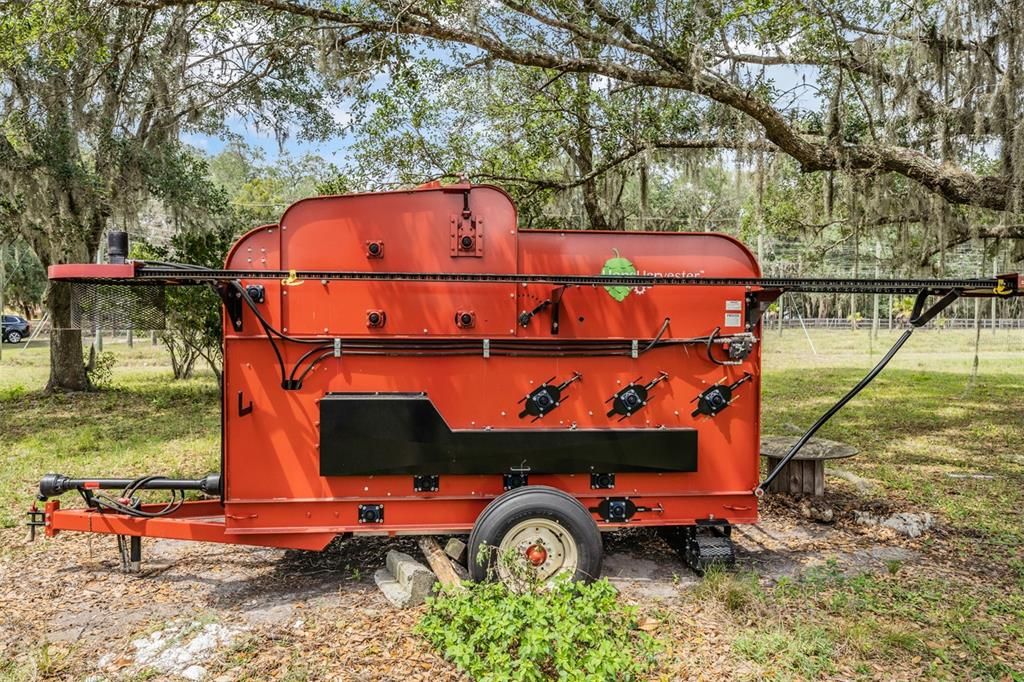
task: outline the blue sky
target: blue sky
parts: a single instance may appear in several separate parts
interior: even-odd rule
[[[296,134],[291,134],[280,147],[274,132],[268,129],[257,129],[245,120],[236,117],[228,120],[227,125],[231,133],[238,136],[249,146],[263,151],[266,161],[271,162],[279,158],[283,152],[290,156],[296,157],[308,154],[315,154],[336,165],[342,165],[346,160],[348,150],[353,141],[351,136],[336,136],[326,140],[312,142],[299,139]],[[215,155],[224,149],[229,141],[217,136],[195,133],[187,133],[182,136],[182,141],[199,149],[210,155]],[[343,103],[339,103],[335,109],[335,116],[338,121],[344,123],[348,117],[348,107]]]

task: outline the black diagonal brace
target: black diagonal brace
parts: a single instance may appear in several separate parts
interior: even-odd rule
[[[939,300],[926,309],[927,298],[935,292],[924,290],[918,293],[909,322],[913,327],[918,328],[925,325],[950,305],[962,295],[962,291],[958,289],[949,289]]]
[[[753,492],[760,497],[767,487],[806,444],[816,432],[844,406],[873,381],[911,336],[914,330],[926,324],[961,296],[962,292],[959,288],[940,291],[925,289],[918,293],[909,323],[911,327],[906,330],[883,357],[868,373],[865,377],[817,420],[790,449]],[[943,294],[941,298],[929,307],[925,307],[929,296]]]

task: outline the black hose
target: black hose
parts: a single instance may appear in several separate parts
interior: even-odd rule
[[[261,314],[256,304],[245,289],[237,279],[233,283],[236,288],[247,305],[257,318],[269,338],[272,333],[282,339],[296,343],[309,344],[322,344],[325,339],[306,339],[287,335],[273,327]]]
[[[668,327],[670,321],[670,317],[666,317],[663,322],[659,330],[655,336],[644,348],[639,350],[639,354],[645,353],[658,344]]]
[[[300,386],[304,380],[313,369],[323,360],[334,355],[333,350],[330,350],[323,353],[310,363],[310,364],[302,374],[298,378],[297,382]]]
[[[707,356],[712,363],[721,366],[728,366],[728,363],[720,361],[714,357],[712,350],[714,342],[719,336],[721,327],[716,327],[709,335],[706,340],[706,350]]]
[[[102,510],[108,510],[139,518],[156,518],[172,514],[180,509],[185,500],[185,490],[171,489],[171,500],[161,509],[154,511],[146,511],[131,505],[123,503],[120,499],[115,499],[103,493],[88,495],[83,494],[87,502],[92,502]],[[121,494],[121,499],[131,500],[137,492],[150,482],[165,477],[152,475],[137,478],[130,482],[123,490]]]
[[[331,349],[333,355],[333,346],[321,345],[311,349],[305,353],[297,360],[289,374],[289,380],[294,381],[296,372],[305,360],[315,353],[319,350]],[[304,378],[305,374],[302,375]],[[301,383],[301,378],[299,380]]]
[[[760,495],[779,473],[822,426],[865,387],[880,373],[913,333],[914,328],[908,328],[885,355],[863,379],[817,420],[787,453],[755,490],[756,494]]]

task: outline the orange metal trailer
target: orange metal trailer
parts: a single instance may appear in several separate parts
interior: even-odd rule
[[[49,534],[70,530],[321,550],[338,534],[471,533],[471,557],[481,543],[518,552],[544,577],[567,571],[581,579],[600,573],[600,532],[631,525],[676,528],[690,564],[700,571],[713,561],[731,561],[730,525],[758,520],[761,314],[785,290],[885,290],[918,294],[917,325],[959,296],[1018,296],[1017,279],[879,281],[763,280],[755,257],[738,240],[716,233],[616,232],[518,229],[514,204],[502,190],[491,186],[435,184],[408,191],[306,199],[291,206],[276,225],[261,226],[238,239],[222,270],[123,259],[125,244],[115,235],[109,264],[52,266],[49,277],[92,288],[201,284],[215,287],[225,303],[222,472],[193,482],[157,478],[110,481],[48,475],[40,485],[45,507],[31,518]],[[134,493],[149,488],[201,490],[215,499],[139,506]],[[65,510],[54,498],[71,489],[82,493],[87,507]],[[487,563],[470,567],[475,578],[486,575]],[[101,491],[123,488],[120,499]]]

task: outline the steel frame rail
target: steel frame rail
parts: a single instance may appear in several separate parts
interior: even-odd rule
[[[131,277],[72,276],[55,278],[67,281],[119,284],[203,284],[244,280],[280,280],[289,284],[309,280],[334,281],[389,281],[412,282],[547,284],[558,286],[621,286],[640,287],[663,286],[735,286],[800,293],[840,293],[917,294],[924,290],[934,293],[959,290],[963,296],[1022,296],[1017,273],[991,278],[925,279],[777,278],[676,277],[637,275],[592,275],[387,272],[351,271],[240,270],[175,268],[148,265],[144,262],[136,262],[137,268]]]

